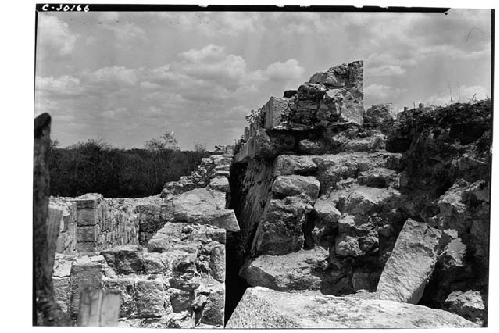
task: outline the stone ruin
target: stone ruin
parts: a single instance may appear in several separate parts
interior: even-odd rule
[[[296,90],[285,91],[283,97],[272,97],[264,106],[247,117],[249,125],[235,147],[220,147],[190,175],[166,184],[160,195],[147,198],[104,198],[96,193],[75,198],[51,198],[48,217],[60,222],[53,278],[58,305],[75,321],[77,315],[80,291],[87,287],[118,290],[121,296],[120,327],[203,328],[214,327],[251,328],[350,328],[471,327],[487,324],[488,261],[491,122],[491,105],[485,102],[453,108],[405,110],[394,119],[390,105],[363,106],[363,62],[355,61],[315,74]]]
[[[159,195],[146,198],[104,198],[98,194],[89,194],[75,198],[51,198],[49,206],[49,218],[60,222],[53,276],[56,299],[62,310],[75,321],[78,315],[80,294],[84,288],[118,290],[121,296],[120,327],[168,327],[173,328],[222,327],[224,323],[225,289],[225,254],[226,230],[239,231],[238,223],[232,210],[226,208],[226,194],[229,190],[228,177],[231,158],[225,153],[231,149],[225,149],[222,155],[216,154],[204,159],[198,169],[189,177],[183,177],[177,182],[166,183],[161,199]]]
[[[248,115],[249,124],[235,149],[235,157],[231,169],[231,207],[235,210],[241,230],[237,261],[242,266],[236,274],[249,285],[230,318],[227,327],[291,328],[302,327],[347,328],[473,326],[468,320],[480,325],[486,323],[487,285],[487,251],[489,235],[489,149],[477,147],[491,141],[491,103],[437,109],[423,108],[407,110],[394,119],[390,104],[363,108],[363,64],[357,60],[315,74],[295,91],[287,90],[281,98],[272,97],[262,108]],[[394,319],[394,306],[407,314]],[[433,308],[417,307],[412,304],[422,304]],[[471,125],[473,132],[464,130]]]

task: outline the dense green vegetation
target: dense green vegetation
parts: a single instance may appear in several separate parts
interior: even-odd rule
[[[50,189],[51,195],[72,197],[92,192],[101,194],[107,197],[140,197],[159,194],[167,181],[176,180],[181,176],[189,174],[200,163],[202,158],[209,154],[198,146],[196,151],[181,151],[177,148],[175,139],[163,137],[146,142],[146,148],[120,149],[112,147],[100,141],[90,140],[65,148],[57,148],[57,143],[52,146],[49,153]]]

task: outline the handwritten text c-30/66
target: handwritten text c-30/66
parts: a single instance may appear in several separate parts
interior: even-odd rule
[[[41,7],[42,11],[53,11],[72,12],[76,11],[79,12],[89,12],[89,5],[66,4],[61,4],[57,5],[51,4],[45,4]]]

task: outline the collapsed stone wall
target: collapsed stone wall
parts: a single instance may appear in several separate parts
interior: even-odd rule
[[[203,169],[203,180],[186,186],[185,178],[166,185],[165,198],[154,196],[146,198],[104,198],[98,194],[89,194],[76,198],[51,198],[51,216],[61,223],[53,280],[56,287],[56,301],[73,320],[77,320],[81,294],[86,288],[116,290],[121,294],[120,326],[129,327],[187,328],[202,327],[221,327],[224,323],[227,233],[240,230],[232,209],[226,209],[226,196],[229,191],[228,175],[231,149],[220,146],[221,154],[215,154],[204,160],[198,169],[190,177],[198,177]]]
[[[420,107],[403,113],[394,119],[389,105],[376,105],[363,110],[362,61],[330,68],[325,72],[315,74],[295,91],[285,91],[283,98],[272,97],[264,106],[247,117],[250,124],[235,149],[234,163],[231,167],[231,194],[230,207],[234,209],[241,229],[240,246],[234,249],[237,253],[235,262],[242,265],[239,274],[250,286],[289,292],[319,291],[324,294],[338,295],[355,294],[365,299],[389,300],[403,303],[422,304],[455,312],[480,325],[486,323],[487,267],[489,228],[489,161],[491,141],[491,101],[433,109]],[[237,308],[248,309],[244,298]],[[256,299],[249,296],[248,303]]]

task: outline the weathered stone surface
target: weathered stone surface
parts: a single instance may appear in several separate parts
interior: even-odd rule
[[[445,303],[445,309],[451,312],[459,315],[470,321],[474,322],[479,325],[483,325],[486,315],[485,305],[479,291],[467,290],[469,291],[454,291],[446,298]]]
[[[158,231],[151,239],[148,243],[147,246],[150,251],[161,252],[167,252],[174,249],[194,252],[197,246],[200,242],[208,243],[212,240],[225,245],[226,239],[226,230],[209,225],[193,225],[186,223],[166,223],[163,228]]]
[[[392,185],[396,185],[397,179],[396,181],[397,173],[393,170],[385,168],[375,168],[373,169],[367,170],[360,173],[358,177],[360,184],[365,185],[369,187],[377,187],[381,188],[388,187]]]
[[[108,265],[112,267],[116,272],[120,274],[143,273],[145,269],[142,257],[141,247],[134,245],[124,245],[122,246],[118,246],[101,252],[105,259]]]
[[[194,297],[194,292],[190,290],[183,290],[175,288],[170,288],[169,291],[170,297],[170,301],[173,311],[173,312],[177,313],[189,310],[193,301]]]
[[[390,257],[387,262],[381,275],[377,289],[377,293],[386,299],[416,304],[420,299],[424,289],[433,271],[435,265],[438,259],[441,231],[428,226],[427,224],[409,219],[405,224],[399,235]]]
[[[226,328],[426,328],[457,327],[477,327],[475,324],[461,317],[442,310],[430,309],[424,306],[381,300],[328,296],[315,293],[293,293],[281,292],[259,287],[247,289],[242,299],[233,313],[227,324]]]
[[[225,192],[229,192],[229,182],[227,178],[228,177],[218,176],[211,180],[209,185],[212,189]]]
[[[136,282],[135,290],[136,288],[135,298],[138,314],[142,317],[160,317],[166,314],[170,305],[166,294],[163,281],[160,278],[155,280],[140,280]]]
[[[103,278],[103,288],[111,290],[115,290],[119,291],[121,300],[120,309],[120,318],[131,318],[137,316],[137,306],[135,300],[135,295],[136,291],[135,284],[135,278],[127,276],[119,276],[121,277],[109,278]]]
[[[366,253],[360,249],[360,245],[358,239],[355,237],[343,234],[335,239],[335,253],[340,256],[360,256]]]
[[[332,194],[333,199],[342,207],[341,212],[353,215],[367,215],[383,208],[392,207],[401,196],[397,190],[390,188],[376,188],[361,186],[353,186],[345,190],[339,191]]]
[[[338,209],[336,208],[335,203],[327,198],[320,198],[315,202],[314,206],[314,210],[321,221],[325,222],[323,223],[333,224],[337,223],[341,215]]]
[[[208,224],[228,230],[233,231],[238,231],[239,229],[238,222],[234,214],[233,210],[227,209],[221,205],[214,194],[205,189],[195,189],[181,194],[173,199],[173,214],[176,221],[183,222],[203,224]]]
[[[70,312],[72,316],[76,316],[78,313],[80,298],[80,294],[85,288],[98,289],[102,288],[102,265],[98,263],[89,261],[85,262],[76,262],[72,265],[71,272],[70,284],[71,290],[71,297]]]
[[[284,199],[271,199],[264,212],[256,232],[252,248],[252,251],[256,254],[285,254],[299,250],[302,246],[304,241],[304,236],[302,230],[302,226],[305,220],[305,213],[306,205],[301,198],[293,197],[288,197]]]
[[[317,166],[313,159],[313,156],[295,155],[281,155],[276,158],[274,170],[274,176],[297,174],[307,174],[316,171]]]
[[[286,127],[287,124],[284,124],[282,120],[289,112],[288,99],[284,98],[271,97],[269,101],[264,105],[262,111],[265,115],[265,123],[264,125],[266,129],[274,129]]]
[[[70,301],[71,292],[70,283],[70,277],[68,276],[66,277],[53,277],[52,282],[53,280],[54,292],[54,297],[56,302],[64,313],[68,313],[70,306],[71,302]]]
[[[319,141],[313,141],[306,139],[302,140],[298,143],[298,150],[300,153],[313,155],[314,154],[321,154],[325,149],[324,145]]]
[[[213,326],[222,327],[224,323],[224,314],[225,294],[224,285],[220,283],[210,281],[202,283],[196,291],[194,303],[195,318],[197,327],[201,324]]]
[[[259,286],[281,291],[300,290],[320,290],[322,286],[321,284],[324,278],[326,267],[327,267],[328,251],[320,247],[315,247],[314,249],[308,250],[302,250],[284,255],[262,255],[248,262],[241,268],[240,275],[252,286]]]
[[[76,256],[72,255],[64,255],[58,254],[56,253],[54,264],[52,277],[56,277],[60,278],[65,277],[69,277],[71,272],[71,268],[73,264],[73,263],[76,259]]]
[[[297,196],[304,195],[312,199],[316,199],[318,196],[320,188],[320,183],[316,178],[312,177],[307,177],[295,175],[288,176],[281,176],[277,177],[272,186],[272,190],[275,195],[286,196]]]

